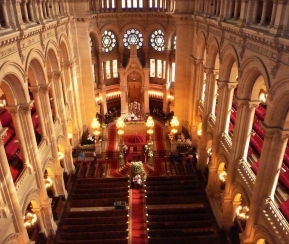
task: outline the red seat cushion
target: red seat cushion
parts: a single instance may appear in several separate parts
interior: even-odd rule
[[[0,115],[0,120],[3,127],[5,127],[9,125],[9,124],[12,120],[11,114],[7,111],[4,112],[4,113]]]
[[[8,128],[6,132],[6,136],[4,138],[4,145],[6,145],[8,141],[12,138],[15,133],[13,129],[9,127]]]
[[[10,170],[12,177],[13,181],[15,182],[15,181],[19,175],[19,171],[16,169],[15,169],[11,166],[10,165]]]

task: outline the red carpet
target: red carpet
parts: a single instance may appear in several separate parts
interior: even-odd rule
[[[154,171],[148,176],[160,176],[165,174],[165,171],[163,166],[164,162],[164,159],[154,159]]]
[[[160,151],[165,150],[165,148],[163,138],[163,130],[161,126],[157,124],[156,124],[154,129],[155,141],[156,149]]]
[[[107,148],[107,152],[114,152],[115,150],[115,145],[117,132],[116,125],[115,124],[111,125],[108,129],[108,137]]]
[[[132,189],[130,201],[131,214],[130,223],[131,230],[130,234],[131,244],[145,244],[146,242],[146,228],[145,223],[146,223],[145,219],[144,198],[143,189],[137,190],[139,189]]]

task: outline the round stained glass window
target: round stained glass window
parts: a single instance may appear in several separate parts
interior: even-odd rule
[[[103,33],[102,38],[102,50],[105,52],[109,52],[113,50],[116,46],[116,37],[114,33],[111,31],[107,30]]]
[[[164,34],[161,30],[156,30],[151,34],[150,39],[150,43],[153,48],[157,51],[163,51],[165,49],[165,45]]]
[[[134,29],[130,29],[124,34],[123,41],[124,46],[128,48],[129,50],[131,44],[135,44],[137,46],[137,50],[138,49],[143,46],[143,37],[142,33],[138,30],[133,28]]]

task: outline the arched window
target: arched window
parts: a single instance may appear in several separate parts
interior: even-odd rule
[[[138,49],[143,46],[143,37],[142,33],[138,30],[134,28],[130,29],[124,34],[123,42],[125,47],[127,47],[129,49],[130,49],[130,45],[133,44],[137,45],[137,49]]]
[[[102,38],[102,50],[105,52],[109,52],[113,50],[116,46],[116,39],[115,35],[112,31],[108,30],[107,30],[103,33]]]
[[[150,37],[150,43],[153,48],[157,51],[163,51],[165,47],[164,33],[160,30],[157,30],[153,31],[153,32]]]

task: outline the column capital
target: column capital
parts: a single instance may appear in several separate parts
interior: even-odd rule
[[[271,127],[267,126],[265,122],[264,121],[260,121],[260,123],[261,127],[264,132],[264,137],[270,139],[276,134],[278,134],[278,136],[282,142],[286,142],[289,137],[289,130],[283,130],[279,127]]]
[[[20,105],[15,105],[17,106],[7,106],[5,107],[10,113],[14,115],[18,115],[18,113],[20,109]]]
[[[237,103],[238,107],[240,107],[244,106],[249,108],[250,109],[254,109],[260,105],[260,101],[252,101],[245,99],[243,99],[235,98],[235,100]]]
[[[4,127],[6,128],[2,128],[0,131],[0,146],[2,146],[3,145],[4,147],[4,139],[6,136],[6,132],[7,134],[8,127]]]
[[[47,83],[49,84],[44,84],[39,86],[39,91],[43,92],[44,93],[48,93],[51,86],[51,83]]]
[[[36,85],[38,86],[30,86],[28,87],[31,92],[34,93],[38,93],[40,88],[40,86]]]
[[[31,111],[31,110],[33,106],[34,101],[32,100],[26,104],[21,104],[19,107],[19,111],[22,113],[29,113],[30,115]]]
[[[234,81],[222,81],[218,79],[216,79],[217,83],[220,88],[224,88],[225,87],[231,90],[235,89],[238,84],[238,82]]]

